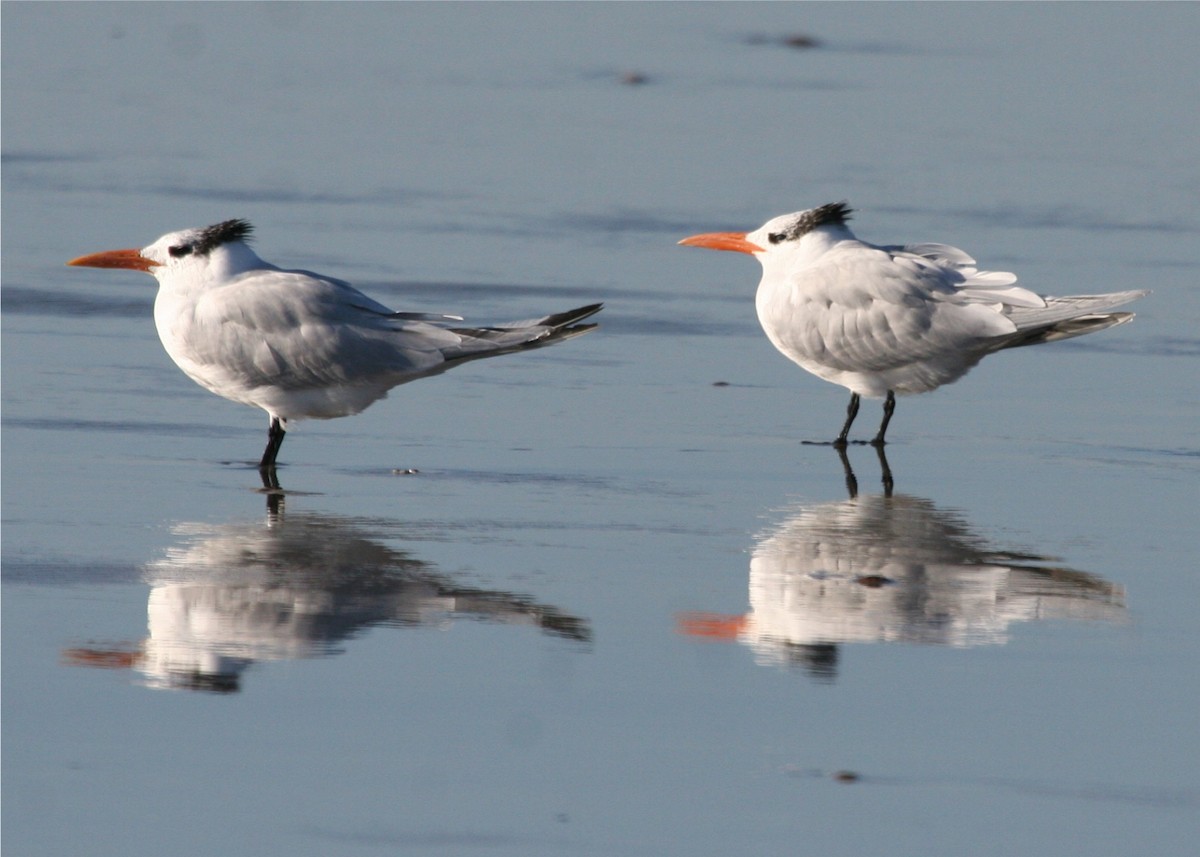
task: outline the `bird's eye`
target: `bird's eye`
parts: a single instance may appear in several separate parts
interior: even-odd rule
[[[777,244],[784,240],[785,234],[781,232],[776,233],[771,233],[767,236],[768,240],[771,244]]]
[[[175,258],[180,258],[189,255],[193,252],[192,246],[188,244],[171,246],[168,250],[169,255]]]

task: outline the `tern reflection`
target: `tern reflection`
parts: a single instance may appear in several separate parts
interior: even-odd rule
[[[885,490],[880,494],[857,495],[857,481],[843,453],[850,500],[790,507],[783,522],[758,537],[749,566],[749,612],[739,616],[689,612],[678,617],[682,632],[712,639],[734,639],[752,648],[759,663],[798,666],[817,679],[833,680],[837,672],[838,643],[898,642],[966,647],[1005,643],[1013,623],[1057,619],[1115,622],[1124,619],[1124,589],[1090,574],[1057,565],[1052,558],[994,547],[974,531],[961,511],[940,508],[932,500],[891,492],[891,471],[879,449]]]
[[[182,524],[174,528],[182,543],[145,567],[143,575],[151,587],[148,603],[148,636],[137,645],[118,649],[78,648],[65,652],[66,661],[75,665],[134,668],[150,686],[227,692],[239,690],[241,674],[252,664],[265,661],[321,657],[342,653],[345,642],[372,626],[448,626],[460,618],[537,627],[547,634],[581,642],[591,639],[587,621],[523,595],[463,586],[430,564],[379,541],[358,521],[320,514],[271,512],[264,522],[218,525]]]

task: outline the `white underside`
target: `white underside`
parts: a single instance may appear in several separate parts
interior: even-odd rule
[[[971,258],[957,248],[930,244],[905,247],[875,247],[852,238],[831,243],[806,264],[761,254],[764,271],[755,302],[762,327],[776,348],[810,373],[867,397],[883,397],[890,391],[902,395],[927,392],[961,378],[986,355],[1012,342],[1015,334],[1074,318],[1085,317],[1137,298],[1144,292],[1126,292],[1109,295],[1046,299],[1017,285],[1012,273],[979,271]]]

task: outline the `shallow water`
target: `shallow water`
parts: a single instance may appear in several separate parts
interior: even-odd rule
[[[1194,282],[1198,18],[1192,6],[522,5],[81,5],[7,4],[3,11],[3,749],[5,845],[17,854],[829,854],[1190,854],[1199,835],[1197,549],[1200,302]],[[395,307],[506,321],[604,299],[600,331],[551,349],[474,364],[402,388],[355,419],[300,424],[282,449],[283,500],[258,485],[264,415],[210,396],[172,366],[153,332],[151,281],[128,273],[64,268],[68,258],[235,216],[251,218],[265,259],[343,276]],[[845,392],[802,374],[769,347],[753,315],[754,262],[673,246],[691,232],[754,227],[772,215],[845,197],[868,241],[945,240],[1046,293],[1154,288],[1132,324],[1081,341],[993,356],[958,385],[899,403],[886,456],[800,445],[837,431]],[[803,32],[821,41],[807,50],[782,43]]]

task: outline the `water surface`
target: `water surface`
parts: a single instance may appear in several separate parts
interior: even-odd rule
[[[24,855],[256,854],[1191,854],[1198,830],[1196,515],[1200,500],[1196,247],[1197,15],[1192,5],[372,5],[6,4],[3,11],[3,568],[5,845]],[[63,267],[69,258],[232,217],[252,219],[263,258],[345,277],[400,310],[460,313],[477,322],[517,319],[604,299],[600,331],[551,349],[475,364],[403,387],[355,419],[298,425],[281,454],[284,498],[262,493],[256,470],[265,416],[206,394],[169,363],[154,334],[149,277]],[[1133,323],[1082,341],[994,356],[953,387],[899,403],[887,455],[800,445],[837,432],[845,391],[806,376],[772,350],[754,320],[754,262],[675,247],[687,233],[752,227],[777,214],[843,198],[856,208],[855,230],[868,241],[947,241],[1043,293],[1154,288]]]

